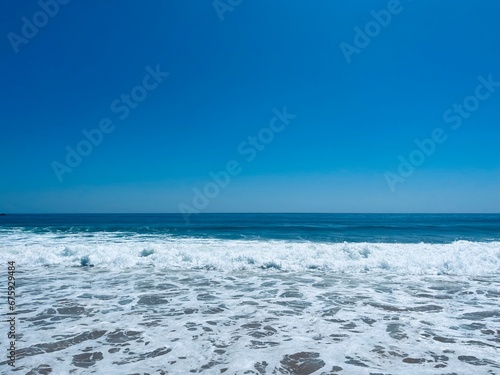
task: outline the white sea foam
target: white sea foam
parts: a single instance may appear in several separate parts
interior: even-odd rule
[[[155,267],[180,270],[199,269],[209,269],[225,271],[244,270],[267,270],[296,271],[319,270],[338,273],[354,273],[377,272],[397,274],[416,274],[485,275],[498,273],[500,269],[500,242],[480,242],[458,241],[446,244],[412,243],[328,243],[283,241],[279,240],[263,241],[185,238],[151,235],[128,235],[114,233],[80,234],[63,234],[49,233],[37,234],[18,231],[5,231],[0,234],[0,261],[15,260],[19,265],[34,266],[85,266],[92,265],[99,268],[120,269],[132,267]]]
[[[25,268],[18,272],[17,330],[22,333],[18,341],[17,372],[85,375],[90,374],[209,374],[347,374],[407,374],[411,375],[466,374],[496,374],[500,366],[498,355],[500,350],[498,325],[500,317],[497,275],[478,277],[439,275],[335,274],[320,272],[222,272],[182,270],[178,271],[139,268],[113,271],[108,269],[56,266]],[[290,358],[306,359],[308,371],[294,371]],[[0,359],[0,373],[7,373],[7,364]],[[0,327],[1,337],[7,337],[5,324]]]

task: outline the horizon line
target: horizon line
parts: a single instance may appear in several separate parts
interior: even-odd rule
[[[441,215],[498,215],[500,212],[202,212],[198,213],[193,213],[189,215],[202,215],[225,214],[305,214],[343,215],[382,214],[393,215]],[[182,216],[186,214],[178,212],[61,212],[25,213],[21,212],[11,213],[0,211],[0,216],[17,215],[180,215]]]

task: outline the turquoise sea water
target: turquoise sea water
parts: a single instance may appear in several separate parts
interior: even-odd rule
[[[182,237],[232,239],[274,239],[328,242],[369,242],[410,243],[426,242],[431,243],[445,243],[459,240],[476,241],[500,241],[500,214],[203,214],[190,216],[188,223],[181,214],[60,214],[58,215],[11,215],[0,217],[0,227],[4,232],[14,228],[29,232],[38,233],[50,232],[64,234],[107,232],[130,234],[168,235]]]

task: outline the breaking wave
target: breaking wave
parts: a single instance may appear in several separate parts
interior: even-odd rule
[[[264,270],[270,272],[297,271],[318,271],[342,273],[359,273],[376,272],[398,274],[413,274],[486,275],[500,273],[500,242],[480,242],[460,241],[444,244],[415,243],[323,243],[302,241],[268,240],[235,240],[196,238],[185,238],[151,235],[122,235],[111,233],[58,235],[54,233],[38,234],[12,231],[0,237],[0,258],[3,263],[14,259],[19,267],[60,266],[94,267],[116,269],[140,267],[156,267],[181,270],[198,269],[225,271],[250,270]]]

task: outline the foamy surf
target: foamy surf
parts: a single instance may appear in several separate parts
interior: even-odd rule
[[[336,274],[321,272],[251,272],[243,271],[221,272],[193,270],[167,270],[137,267],[117,271],[96,267],[48,267],[28,268],[20,266],[18,276],[18,332],[23,333],[18,341],[17,368],[21,373],[40,374],[190,374],[331,374],[495,374],[500,372],[499,287],[497,276],[438,276],[370,274]],[[0,372],[8,366],[0,360]]]
[[[181,270],[203,269],[223,271],[254,270],[308,271],[313,270],[338,273],[357,273],[376,272],[400,274],[457,275],[488,275],[498,273],[500,269],[500,242],[483,242],[457,241],[446,244],[412,243],[331,243],[279,240],[235,240],[196,238],[185,238],[151,235],[125,235],[121,233],[68,234],[60,235],[54,233],[30,234],[12,232],[0,238],[1,253],[0,258],[2,262],[15,258],[20,266],[92,266],[101,268],[116,269],[139,267],[151,267]]]
[[[433,374],[500,374],[500,322],[500,242],[497,216],[452,215],[431,216],[281,215],[219,215],[199,217],[199,224],[187,226],[174,216],[162,215],[14,216],[0,228],[0,262],[16,261],[17,372],[29,374],[211,374],[314,374]],[[9,372],[8,364],[0,358],[0,373]],[[6,337],[7,325],[0,325],[0,337]]]

